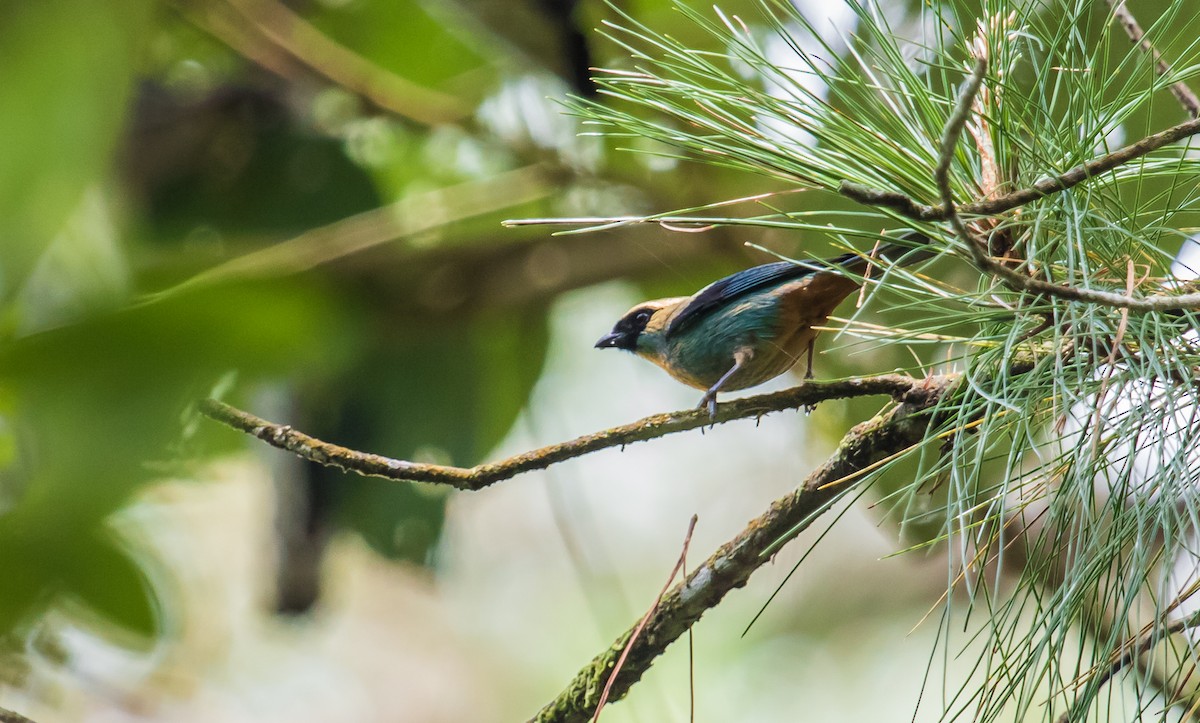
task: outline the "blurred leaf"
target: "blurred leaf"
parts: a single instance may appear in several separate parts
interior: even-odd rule
[[[12,629],[66,589],[124,627],[149,634],[155,630],[155,604],[135,561],[108,541],[98,541],[94,531],[139,488],[163,473],[146,462],[169,458],[181,431],[181,411],[228,369],[237,369],[250,378],[327,369],[353,346],[342,319],[322,296],[298,285],[221,286],[105,315],[24,338],[0,352],[0,388],[12,399],[10,418],[23,455],[13,474],[2,481],[18,502],[0,518],[0,568],[6,571],[6,594],[0,597],[0,629]]]
[[[542,368],[548,342],[545,309],[523,310],[484,316],[468,323],[459,322],[428,326],[406,325],[403,332],[386,341],[382,356],[371,360],[356,378],[370,393],[369,403],[359,405],[358,412],[379,437],[376,451],[393,456],[411,456],[423,450],[437,450],[452,464],[469,465],[479,461],[504,436],[522,408]]]
[[[0,268],[0,298],[11,296],[47,242],[57,233],[87,187],[106,170],[126,111],[135,61],[148,25],[150,3],[146,0],[115,0],[99,3],[88,0],[43,0],[0,4],[0,66],[6,69],[0,93],[0,139],[0,235],[6,247]]]
[[[512,323],[498,319],[483,322],[486,326],[475,330],[474,339],[477,366],[472,375],[477,381],[476,398],[476,449],[467,464],[474,464],[482,460],[507,433],[524,407],[541,372],[549,344],[549,330],[545,311],[533,315],[524,312]]]
[[[5,525],[0,535],[0,569],[5,569],[6,581],[5,594],[0,597],[0,630],[6,634],[28,624],[62,593],[72,595],[105,620],[145,639],[154,639],[160,631],[160,607],[157,596],[137,561],[116,545],[107,531],[75,529],[73,534],[65,534],[48,519],[40,519],[23,513],[4,517]]]
[[[57,559],[53,552],[38,544],[39,538],[26,532],[29,527],[13,525],[11,517],[6,515],[4,519],[5,524],[0,527],[0,570],[5,571],[4,594],[0,596],[0,638],[33,618],[35,612],[58,590],[56,575]]]
[[[68,565],[62,570],[65,592],[73,595],[106,620],[149,641],[155,639],[161,631],[161,606],[157,595],[141,565],[107,535],[96,534],[87,548],[85,556],[71,557],[63,561]]]
[[[244,118],[223,118],[224,130],[197,150],[208,160],[188,170],[186,174],[157,186],[152,193],[152,231],[159,240],[181,238],[198,228],[237,240],[239,235],[269,233],[298,233],[378,206],[381,199],[369,176],[346,156],[343,146],[338,140],[306,133],[275,120],[259,118],[248,124]]]
[[[443,17],[433,18],[421,4],[412,0],[395,0],[388,2],[359,2],[336,8],[319,6],[309,19],[333,38],[372,62],[410,81],[429,87],[438,87],[471,71],[485,69],[487,60],[480,46],[464,42],[459,35],[448,30],[444,7],[439,9]]]
[[[430,550],[440,537],[444,522],[444,511],[448,495],[441,491],[428,494],[418,491],[413,484],[369,478],[357,478],[346,475],[339,475],[344,479],[331,481],[347,490],[338,513],[344,526],[357,532],[372,549],[391,560],[405,560],[420,565],[429,565]]]
[[[86,320],[80,323],[24,338],[0,352],[0,384],[8,384],[15,398],[15,424],[30,438],[45,491],[22,504],[68,505],[54,514],[61,518],[69,509],[86,510],[85,519],[96,519],[114,510],[147,475],[143,462],[166,456],[167,446],[180,433],[179,412],[227,369],[239,369],[251,376],[330,365],[346,348],[337,317],[320,297],[303,288],[261,284],[256,287],[220,287]],[[96,484],[98,474],[106,484]]]
[[[471,322],[409,328],[391,337],[341,385],[331,385],[320,399],[312,398],[314,422],[332,425],[317,435],[342,444],[395,457],[471,465],[481,461],[510,430],[540,374],[549,341],[545,310],[538,308],[484,316]],[[352,477],[324,469],[319,472],[339,500],[342,524],[359,532],[380,554],[424,563],[441,530],[445,496],[403,483]]]

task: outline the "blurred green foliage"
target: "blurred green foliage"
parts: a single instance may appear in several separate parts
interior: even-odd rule
[[[310,20],[334,40],[348,47],[380,67],[398,73],[421,86],[454,92],[454,82],[469,83],[478,93],[495,80],[497,72],[487,58],[488,44],[476,42],[479,38],[468,31],[446,23],[447,15],[455,12],[455,8],[433,4],[428,7],[412,0],[384,3],[350,3],[342,7],[330,6],[315,8]],[[440,11],[441,18],[431,16],[429,9]]]
[[[288,391],[295,426],[337,442],[385,454],[473,464],[483,460],[516,420],[542,368],[548,344],[546,315],[557,294],[608,278],[635,276],[650,285],[696,286],[740,261],[740,240],[718,233],[702,244],[651,239],[641,230],[607,235],[598,257],[594,240],[547,242],[542,229],[501,230],[499,220],[519,216],[629,213],[695,205],[756,190],[726,171],[681,175],[672,166],[582,137],[556,103],[572,90],[584,94],[579,64],[621,64],[621,50],[590,30],[608,11],[599,3],[314,2],[285,5],[257,0],[0,3],[0,138],[0,562],[8,591],[0,599],[0,630],[14,643],[39,630],[47,610],[89,609],[80,620],[113,624],[145,641],[161,635],[171,617],[170,576],[146,541],[122,531],[116,517],[146,486],[167,475],[190,475],[212,454],[251,447],[248,440],[192,416],[190,406],[236,372],[236,401],[252,405],[263,382]],[[306,498],[308,531],[354,530],[385,556],[429,565],[441,529],[445,494],[401,484],[347,478],[310,466],[277,489]],[[458,118],[431,125],[382,107],[449,97],[464,110]],[[666,0],[654,0],[637,11],[674,23]],[[668,268],[654,260],[664,256],[694,259]],[[416,88],[410,96],[387,98],[397,88]]]
[[[0,3],[0,273],[0,558],[9,593],[0,597],[0,630],[28,634],[47,610],[73,598],[125,629],[153,638],[170,618],[169,577],[146,546],[114,531],[113,517],[147,485],[189,462],[238,448],[276,456],[240,436],[188,416],[188,406],[236,370],[235,400],[252,406],[266,384],[289,395],[287,424],[331,441],[391,456],[476,464],[510,431],[544,365],[549,308],[567,290],[616,278],[633,279],[649,297],[691,292],[725,272],[766,259],[742,246],[751,240],[788,255],[827,255],[831,241],[825,234],[743,229],[677,235],[644,225],[552,239],[544,228],[502,229],[505,217],[614,216],[688,208],[790,187],[696,161],[616,150],[663,151],[644,139],[580,137],[578,120],[561,113],[567,93],[583,94],[579,64],[631,70],[629,52],[595,30],[613,11],[599,0],[446,0],[278,2],[274,0],[40,0]],[[354,530],[387,557],[430,565],[443,522],[445,494],[307,467],[278,489],[305,499],[301,538]],[[684,19],[669,0],[621,4],[637,19],[702,51],[723,52],[722,42]],[[726,209],[730,215],[816,210],[847,224],[845,199],[809,191]],[[819,356],[824,376],[910,365],[911,358],[874,353]],[[820,432],[833,438],[878,406],[870,400],[841,405]],[[414,120],[427,100],[449,98],[461,113],[438,123]],[[755,28],[762,17],[754,0],[732,0],[720,8]],[[872,320],[903,324],[902,313]]]
[[[4,21],[0,31],[0,64],[9,69],[0,90],[0,170],[0,230],[4,251],[0,269],[0,299],[11,300],[49,240],[60,231],[65,217],[76,207],[84,189],[105,174],[122,129],[141,45],[147,33],[151,6],[150,0],[121,0],[100,4],[77,0],[52,0],[34,3],[8,2],[0,6]]]
[[[207,290],[156,303],[98,315],[12,341],[0,354],[0,377],[7,392],[10,431],[19,452],[4,477],[6,495],[11,499],[0,528],[0,566],[21,581],[12,585],[0,608],[0,619],[7,630],[29,619],[52,591],[73,593],[102,612],[142,633],[153,629],[150,593],[105,525],[106,518],[129,501],[138,488],[162,475],[162,468],[149,463],[169,460],[171,445],[181,438],[183,412],[228,369],[237,369],[253,378],[294,367],[331,368],[341,344],[315,344],[313,339],[337,340],[337,313],[310,290],[275,283]]]

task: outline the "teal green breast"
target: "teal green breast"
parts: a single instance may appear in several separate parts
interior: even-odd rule
[[[722,386],[725,391],[739,390],[760,384],[786,371],[795,363],[795,358],[784,349],[781,338],[779,297],[763,291],[724,309],[718,309],[680,333],[666,338],[667,363],[663,367],[681,382],[700,389],[707,389],[717,382],[734,364],[734,354],[739,348],[748,347],[754,350],[753,358]]]

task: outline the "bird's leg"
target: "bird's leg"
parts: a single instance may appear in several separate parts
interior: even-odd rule
[[[751,349],[744,347],[737,350],[734,354],[734,365],[710,387],[700,401],[699,408],[708,407],[710,419],[716,420],[716,397],[718,392],[727,381],[750,360],[753,354]]]
[[[813,368],[815,347],[815,335],[807,347],[807,365],[804,380],[812,380],[814,376]],[[803,414],[808,417],[815,409],[815,405],[807,404],[802,407]]]

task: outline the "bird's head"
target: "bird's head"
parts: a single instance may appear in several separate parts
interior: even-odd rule
[[[617,321],[612,330],[597,341],[594,348],[616,348],[651,356],[657,353],[664,336],[670,317],[688,297],[681,297],[644,302],[633,307]]]

